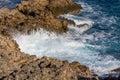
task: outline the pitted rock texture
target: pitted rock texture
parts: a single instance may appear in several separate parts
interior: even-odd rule
[[[19,69],[14,70],[13,72],[6,76],[0,79],[7,80],[78,80],[80,77],[89,78],[91,77],[90,72],[88,67],[76,64],[77,66],[74,67],[78,69],[74,70],[73,67],[70,67],[75,65],[73,65],[68,63],[68,61],[59,61],[61,60],[46,57],[42,57],[44,58],[34,60],[28,63],[25,63],[21,65]],[[84,71],[86,72],[83,72]]]
[[[46,7],[51,11],[52,11],[53,14],[57,16],[61,14],[74,13],[80,11],[80,9],[82,9],[80,5],[76,5],[76,4],[71,1],[73,0],[49,0],[49,5]],[[61,5],[61,3],[62,3],[62,4]]]
[[[93,78],[93,77],[90,72],[89,68],[85,66],[80,64],[81,63],[75,62],[70,63],[66,60],[67,61],[62,61],[58,59],[46,57],[38,58],[35,57],[37,56],[31,55],[31,56],[27,54],[20,51],[19,47],[15,41],[10,37],[5,36],[1,35],[0,36],[0,68],[0,80],[77,80],[81,78],[89,79],[89,80]]]
[[[14,10],[10,10],[6,8],[0,9],[0,26],[4,28],[14,28],[14,30],[12,29],[12,33],[14,30],[21,31],[21,32],[26,32],[27,30],[28,32],[32,30],[35,30],[40,28],[43,28],[49,31],[53,31],[58,33],[62,33],[67,31],[67,21],[58,19],[57,16],[62,14],[66,14],[66,13],[72,13],[72,12],[79,11],[82,9],[81,6],[75,3],[73,3],[71,0],[24,0],[20,4],[16,5],[16,8]],[[9,30],[8,32],[11,32],[11,30],[8,29],[6,29]]]
[[[45,57],[39,58],[35,58],[37,57],[33,55],[29,55],[20,51],[18,44],[13,40],[11,35],[18,31],[22,32],[36,29],[43,28],[49,31],[54,31],[59,33],[68,31],[67,30],[67,22],[62,20],[57,19],[57,17],[58,15],[67,13],[79,10],[81,9],[81,6],[72,2],[71,0],[23,0],[22,3],[18,4],[15,9],[12,10],[5,8],[0,9],[0,80],[82,80],[93,80],[93,76],[90,73],[90,72],[89,68],[85,66],[80,64],[81,63],[75,62],[70,63],[67,61],[63,61],[53,58]]]
[[[27,54],[20,52],[20,50],[16,42],[16,41],[13,40],[9,37],[0,35],[0,77],[2,77],[10,73],[17,68],[19,67],[16,65],[19,65],[28,60],[31,60],[29,59],[33,57],[34,56],[30,56]]]

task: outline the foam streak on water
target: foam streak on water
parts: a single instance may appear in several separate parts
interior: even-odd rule
[[[100,74],[100,73],[107,72],[112,69],[116,68],[120,66],[120,62],[113,57],[109,55],[105,56],[101,56],[100,57],[99,52],[93,50],[92,48],[96,46],[92,46],[86,43],[85,44],[84,38],[82,41],[81,33],[74,33],[78,31],[75,31],[71,30],[71,27],[70,30],[68,33],[61,35],[57,35],[53,33],[50,33],[41,29],[41,30],[36,31],[32,33],[30,34],[32,35],[18,35],[14,36],[15,41],[16,40],[20,47],[21,51],[28,53],[31,55],[36,55],[38,57],[46,56],[58,58],[64,60],[74,61],[78,61],[82,64],[88,65],[93,71]]]
[[[14,38],[16,40],[20,47],[21,51],[28,53],[31,55],[35,55],[38,57],[46,56],[58,58],[64,60],[74,61],[78,61],[82,64],[89,66],[92,71],[98,74],[103,74],[110,71],[111,70],[120,67],[120,33],[119,35],[120,30],[119,26],[120,26],[119,22],[120,22],[119,18],[119,14],[117,14],[118,16],[111,14],[110,13],[107,6],[103,5],[102,1],[104,1],[105,0],[74,0],[78,3],[82,4],[83,10],[79,13],[76,15],[72,15],[68,14],[66,15],[62,15],[62,17],[64,17],[70,20],[72,20],[77,24],[75,25],[89,24],[79,28],[78,27],[71,25],[68,26],[69,30],[68,33],[61,35],[57,35],[53,33],[50,33],[41,29],[42,30],[34,31],[29,35],[23,34],[22,35],[20,34],[15,35]],[[106,2],[109,3],[109,1]],[[111,1],[113,0],[109,0]],[[107,11],[108,9],[108,13]]]

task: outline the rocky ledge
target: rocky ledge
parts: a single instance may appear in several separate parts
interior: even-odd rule
[[[72,2],[72,0],[24,0],[19,4],[15,6],[17,7],[13,10],[12,10],[5,8],[0,9],[0,32],[2,27],[2,30],[7,30],[11,30],[11,28],[14,28],[14,32],[16,30],[22,32],[26,32],[26,31],[28,32],[34,29],[35,30],[41,28],[43,28],[49,31],[54,31],[58,33],[62,33],[67,31],[67,21],[63,20],[59,20],[57,17],[58,15],[63,14],[70,13],[74,13],[81,10],[82,8],[81,6],[77,4]],[[6,31],[3,31],[4,32]]]
[[[31,30],[35,30],[41,28],[43,28],[49,31],[53,31],[58,33],[62,33],[67,31],[67,21],[58,19],[57,16],[61,14],[71,13],[75,13],[76,11],[80,11],[81,7],[81,6],[77,4],[72,2],[72,0],[23,0],[20,4],[16,5],[16,8],[11,10],[6,8],[4,8],[0,9],[0,66],[0,80],[97,80],[97,78],[96,76],[92,76],[88,67],[85,66],[80,64],[81,63],[75,62],[69,63],[67,60],[63,61],[62,61],[58,59],[46,57],[38,58],[37,59],[35,55],[29,55],[20,51],[18,44],[12,39],[11,35],[14,34],[19,31],[20,32],[30,32]]]
[[[16,32],[22,32],[20,33],[28,32],[28,33],[32,30],[37,30],[35,29],[43,28],[49,31],[53,31],[57,33],[63,33],[67,31],[67,25],[69,21],[64,19],[58,19],[58,16],[62,14],[71,13],[75,13],[81,10],[82,8],[81,6],[77,4],[72,2],[72,0],[23,0],[21,3],[16,5],[16,8],[11,10],[7,8],[1,8],[0,11],[0,80],[98,80],[98,76],[96,75],[93,76],[91,73],[89,68],[85,66],[80,64],[81,63],[75,62],[69,63],[67,60],[63,61],[62,61],[58,59],[46,57],[38,58],[34,55],[29,55],[20,51],[18,44],[13,40],[11,36],[12,34],[16,34]],[[113,78],[105,78],[107,79],[99,78],[102,80],[109,80]]]
[[[40,59],[35,57],[37,56],[31,55],[31,56],[22,52],[20,52],[20,48],[19,50],[17,43],[9,37],[1,35],[0,36],[0,69],[0,80],[97,80],[96,77],[91,75],[89,68],[85,66],[80,64],[81,63],[75,62],[69,63],[67,60],[63,61],[54,58],[44,57],[40,58]]]

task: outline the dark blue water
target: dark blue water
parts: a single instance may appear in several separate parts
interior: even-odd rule
[[[33,40],[32,41],[31,36],[27,37],[22,36],[22,39],[20,36],[20,40],[18,37],[16,40],[23,51],[24,52],[28,53],[32,53],[37,55],[48,56],[52,57],[54,56],[61,59],[66,59],[70,61],[74,61],[75,60],[79,61],[79,62],[89,66],[91,69],[92,70],[96,70],[96,72],[104,72],[104,70],[110,71],[112,69],[119,67],[120,63],[120,0],[73,0],[77,3],[82,5],[83,9],[81,12],[73,16],[73,19],[83,21],[81,19],[85,20],[89,20],[93,22],[92,27],[83,33],[81,34],[76,33],[78,32],[73,32],[72,38],[76,41],[71,42],[68,41],[65,35],[65,38],[57,37],[57,39],[53,40],[50,38],[49,37],[46,41],[46,37],[42,42],[41,38],[37,41],[35,43],[36,37],[37,36],[38,38],[38,35],[34,35],[32,36]],[[20,0],[0,0],[0,7],[7,7],[11,9],[15,8],[15,4],[19,3],[22,1]],[[56,50],[55,53],[57,54],[55,54],[48,49],[50,49],[52,50],[51,46],[53,46],[53,51]],[[82,47],[81,49],[81,41],[85,46],[86,47]],[[40,52],[40,50],[44,51],[40,53],[46,53],[44,54],[39,54]],[[59,51],[61,54],[60,53],[58,57],[57,51]],[[25,45],[21,45],[23,41]],[[39,45],[40,42],[41,46],[37,46]],[[70,36],[67,36],[68,37],[71,37],[71,33]],[[62,49],[62,51],[59,50]],[[30,46],[25,46],[28,45]],[[61,48],[63,47],[64,49]],[[54,54],[49,54],[52,53]],[[33,42],[34,40],[34,44]],[[76,43],[77,41],[77,45]],[[45,47],[45,51],[44,49]],[[33,49],[33,53],[32,51]]]
[[[79,3],[83,2],[81,3],[86,7],[84,8],[83,9],[87,8],[85,9],[87,9],[87,11],[83,10],[84,11],[80,13],[76,16],[82,16],[86,18],[90,19],[94,21],[94,24],[91,29],[90,29],[83,34],[84,35],[88,35],[93,36],[93,39],[87,39],[87,43],[91,44],[92,45],[101,46],[98,48],[93,48],[96,50],[100,52],[102,56],[103,55],[111,55],[115,57],[115,58],[120,60],[120,0],[73,0],[78,3],[81,2]],[[90,9],[88,8],[87,7],[90,7]]]
[[[16,4],[20,3],[22,1],[20,0],[0,0],[0,8],[5,7],[12,9],[15,8]]]

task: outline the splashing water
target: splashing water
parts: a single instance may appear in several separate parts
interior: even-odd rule
[[[62,35],[57,35],[53,33],[48,32],[42,29],[39,30],[34,32],[34,31],[29,35],[23,34],[25,35],[18,35],[14,36],[15,41],[16,40],[20,47],[21,51],[28,53],[31,55],[35,55],[40,58],[40,57],[45,56],[47,56],[64,60],[69,60],[70,62],[74,61],[78,61],[82,64],[89,66],[94,72],[100,74],[106,72],[107,72],[112,69],[117,67],[120,66],[120,62],[113,57],[109,55],[105,56],[102,56],[98,54],[100,53],[92,49],[96,46],[94,46],[90,45],[86,43],[86,40],[85,42],[83,38],[82,40],[81,32],[83,32],[86,30],[80,29],[79,28],[79,32],[77,28],[78,27],[70,28],[74,26],[68,25],[69,29],[68,33],[66,33]]]
[[[82,5],[83,9],[81,12],[74,16],[75,15],[71,15],[67,14],[62,16],[74,21],[75,23],[79,25],[84,24],[89,24],[88,26],[80,27],[82,28],[75,27],[71,25],[67,26],[69,27],[69,31],[66,33],[62,35],[57,35],[53,33],[48,32],[43,30],[33,31],[30,35],[22,34],[18,34],[13,37],[16,40],[20,47],[21,51],[28,53],[31,55],[35,55],[38,57],[46,56],[58,58],[64,60],[74,61],[78,61],[82,64],[89,66],[92,71],[99,74],[103,74],[109,71],[118,67],[120,67],[120,26],[120,8],[120,1],[118,0],[73,0],[77,3]],[[5,7],[7,7],[11,9],[15,8],[15,4],[21,2],[21,0],[0,0],[0,8]]]

